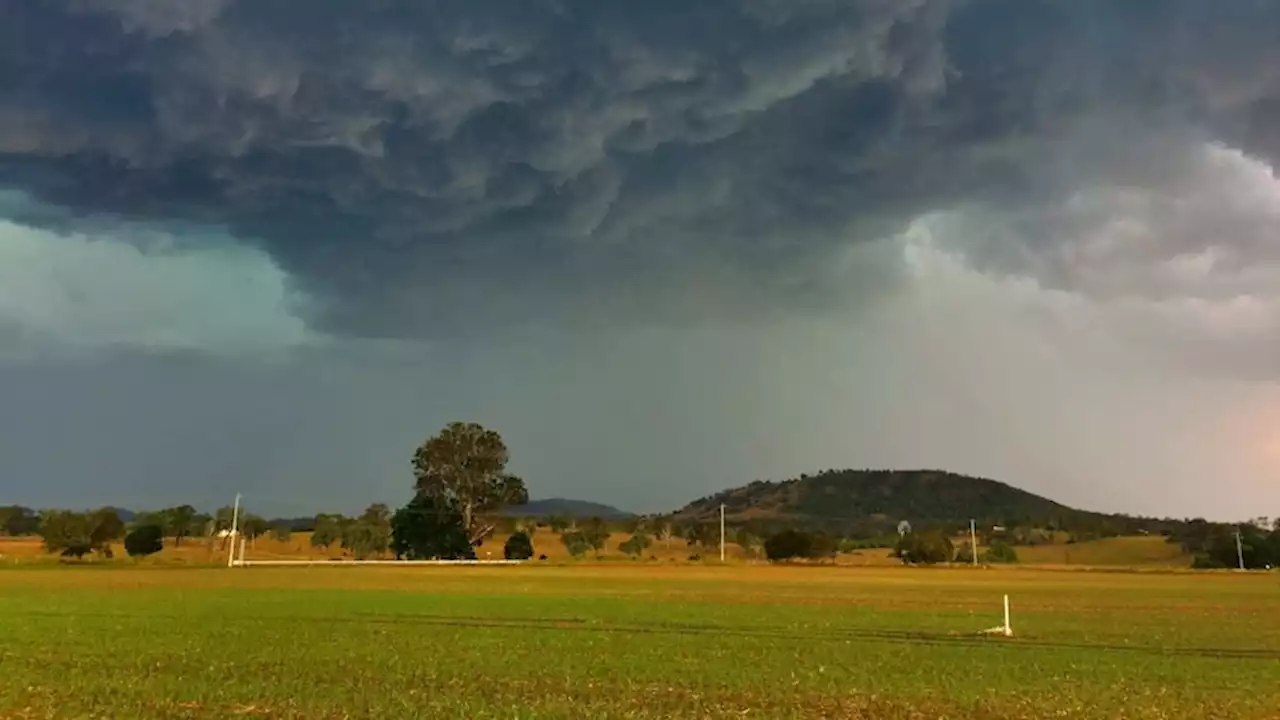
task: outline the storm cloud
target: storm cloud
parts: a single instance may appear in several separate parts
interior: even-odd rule
[[[277,495],[334,464],[284,471],[266,437],[306,438],[317,417],[362,407],[349,429],[313,428],[348,468],[330,477],[370,474],[376,488],[399,488],[406,443],[456,415],[491,413],[515,434],[532,470],[555,490],[658,508],[730,483],[830,466],[931,465],[984,473],[1081,505],[1191,514],[1210,493],[1205,474],[1234,473],[1241,489],[1215,512],[1244,513],[1249,492],[1278,493],[1258,476],[1280,469],[1270,442],[1257,439],[1280,368],[1280,181],[1280,7],[1268,2],[1203,3],[1198,0],[707,0],[700,2],[217,0],[0,0],[0,378],[22,402],[6,404],[12,477],[79,475],[79,461],[44,454],[26,417],[33,390],[98,377],[141,398],[207,382],[219,408],[193,436],[165,435],[178,405],[140,421],[148,458],[208,436],[272,392],[292,406],[269,431],[225,445],[244,456],[235,474],[278,479]],[[136,462],[121,452],[110,476],[152,477],[173,471]],[[61,394],[68,412],[127,401]],[[1169,457],[1172,437],[1186,438],[1194,459]],[[395,390],[428,383],[417,406]],[[156,366],[154,387],[125,369]],[[1160,403],[1177,404],[1185,420],[1172,421]]]

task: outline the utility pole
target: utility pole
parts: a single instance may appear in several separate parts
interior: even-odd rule
[[[977,568],[978,562],[978,549],[976,539],[976,520],[971,518],[970,522],[971,540],[971,545],[972,565]]]
[[[720,561],[725,563],[725,504],[720,504]]]
[[[236,547],[238,520],[238,509],[241,498],[241,494],[237,493],[234,501],[232,524],[230,529],[228,538],[229,540],[228,567],[233,567],[234,563]]]
[[[1245,570],[1245,566],[1243,558],[1242,540],[1241,533],[1237,526],[1235,533],[1237,551],[1239,567],[1240,570]]]

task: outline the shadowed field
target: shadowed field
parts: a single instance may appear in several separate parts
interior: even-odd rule
[[[0,571],[0,717],[227,717],[658,718],[668,717],[871,718],[1273,718],[1280,703],[1280,578],[1274,575],[1102,573],[964,569],[716,567],[653,564],[464,568],[332,567],[225,569],[48,566]],[[981,638],[975,632],[999,623],[1001,594],[1013,597],[1015,638]]]

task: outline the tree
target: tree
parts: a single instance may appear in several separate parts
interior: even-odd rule
[[[27,507],[15,505],[0,507],[0,534],[7,535],[13,537],[36,534],[39,528],[40,522],[39,515]]]
[[[197,513],[194,507],[185,504],[165,510],[166,529],[169,535],[175,538],[175,545],[180,546],[183,539],[190,536],[198,531],[197,518]]]
[[[669,550],[671,540],[673,536],[672,524],[667,521],[663,521],[657,524],[655,531],[655,535],[656,539],[663,543],[664,548]]]
[[[585,521],[580,528],[578,532],[586,543],[598,553],[605,548],[607,541],[610,536],[608,525],[604,520],[598,517],[592,517]]]
[[[534,551],[530,537],[526,532],[516,532],[509,537],[504,546],[504,558],[510,560],[527,560],[533,557]]]
[[[349,551],[358,559],[363,559],[379,554],[387,549],[390,543],[390,533],[371,523],[360,521],[350,523],[342,529],[341,538],[341,547]]]
[[[561,540],[569,554],[576,558],[580,557],[590,550],[594,547],[592,543],[588,541],[581,531],[573,530],[575,531],[567,531],[561,534]]]
[[[287,522],[278,522],[273,524],[271,532],[274,538],[278,541],[284,543],[290,543],[292,535],[292,529]]]
[[[984,562],[993,564],[1004,563],[1018,563],[1018,558],[1017,553],[1013,546],[1000,541],[995,541],[981,557]]]
[[[764,546],[766,557],[771,561],[780,561],[798,558],[806,558],[811,555],[813,540],[809,534],[796,530],[788,529],[771,536],[765,541]]]
[[[259,537],[267,533],[270,527],[266,519],[254,514],[245,514],[240,519],[239,526],[239,531],[252,543]]]
[[[951,540],[944,535],[936,531],[927,531],[923,532],[910,532],[903,535],[897,544],[895,554],[901,559],[904,564],[932,564],[950,562],[954,554],[954,548]]]
[[[494,524],[485,517],[510,505],[522,505],[528,503],[528,494],[522,479],[505,472],[510,453],[499,434],[476,423],[453,422],[444,427],[437,435],[427,440],[416,450],[412,462],[417,492],[457,508],[461,515],[471,544],[478,545],[493,530]]]
[[[341,529],[341,546],[350,551],[360,559],[383,553],[390,547],[392,530],[390,512],[387,506],[379,503],[369,506],[355,521],[345,524]]]
[[[120,539],[124,532],[124,524],[114,508],[102,508],[91,512],[79,513],[68,511],[49,511],[41,514],[39,531],[47,551],[69,557],[80,558],[95,551],[105,557],[112,557],[111,542]]]
[[[650,537],[642,532],[635,532],[630,538],[619,545],[619,550],[630,556],[637,557],[646,551],[652,544]]]
[[[142,557],[156,553],[163,550],[164,528],[157,524],[143,524],[137,526],[124,537],[124,547],[130,557]]]
[[[475,559],[475,553],[461,512],[450,503],[419,493],[405,506],[396,511],[391,519],[392,549],[398,559]]]
[[[340,540],[343,527],[348,521],[340,515],[318,514],[314,519],[313,530],[310,540],[311,546],[316,547],[327,548]]]

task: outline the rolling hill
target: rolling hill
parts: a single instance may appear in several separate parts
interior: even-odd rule
[[[702,498],[671,514],[677,522],[717,521],[720,505],[724,503],[727,523],[767,530],[790,527],[818,530],[853,537],[870,537],[895,532],[898,521],[907,520],[915,527],[962,527],[973,517],[985,528],[994,525],[1064,529],[1094,536],[1136,531],[1163,522],[1081,511],[998,481],[935,470],[832,470],[779,482],[758,481]]]
[[[563,498],[534,499],[524,505],[506,508],[502,514],[509,516],[535,518],[551,517],[578,518],[598,517],[604,519],[619,519],[633,516],[632,514],[612,506],[593,502]]]

